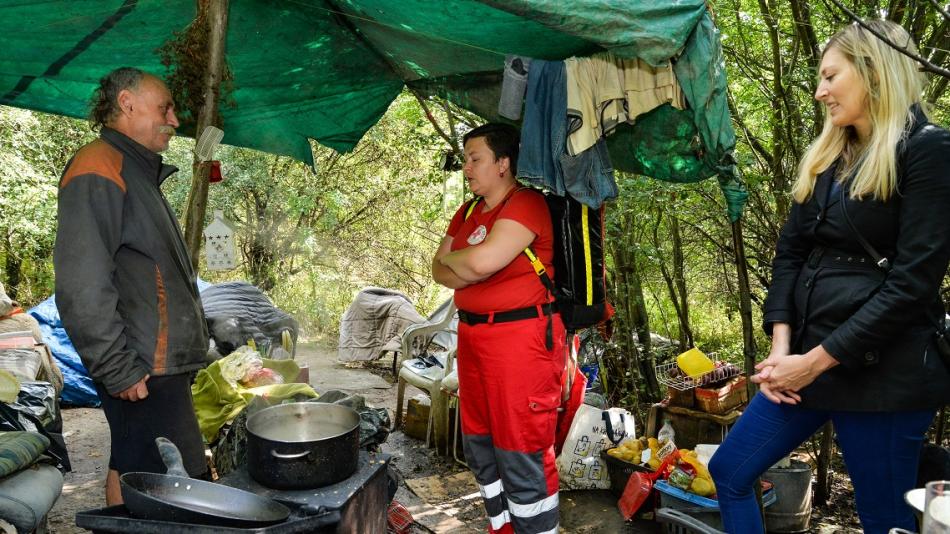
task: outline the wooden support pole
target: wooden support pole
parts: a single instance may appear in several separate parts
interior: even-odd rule
[[[227,30],[228,0],[197,0],[198,17],[206,17],[209,34],[208,40],[207,65],[202,87],[204,102],[197,116],[196,141],[207,126],[219,123],[218,108],[220,96],[220,85],[223,77],[225,48]],[[185,210],[183,223],[185,240],[193,265],[197,269],[205,217],[207,208],[210,165],[200,163],[196,157],[193,163],[193,178]]]

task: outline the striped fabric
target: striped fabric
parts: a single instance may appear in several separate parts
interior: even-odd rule
[[[30,432],[15,431],[0,433],[0,478],[7,476],[33,464],[47,449],[51,443],[46,437],[38,433]]]

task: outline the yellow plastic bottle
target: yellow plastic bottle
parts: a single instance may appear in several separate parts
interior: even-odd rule
[[[679,355],[676,359],[678,367],[689,377],[697,377],[705,373],[712,371],[715,367],[714,362],[695,347]]]

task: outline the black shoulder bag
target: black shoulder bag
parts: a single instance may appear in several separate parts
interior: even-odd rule
[[[845,186],[840,187],[840,202],[846,221],[859,243],[880,269],[886,274],[891,271],[891,265],[889,260],[878,253],[876,249],[870,244],[858,230],[851,219],[847,209],[847,204],[845,194]],[[950,369],[950,341],[946,327],[946,320],[934,325],[936,327],[935,336],[935,340],[939,355],[947,368]]]

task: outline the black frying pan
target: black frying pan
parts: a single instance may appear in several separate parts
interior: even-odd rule
[[[188,477],[178,450],[172,442],[162,437],[156,439],[156,443],[168,468],[168,474],[133,472],[123,474],[120,478],[121,491],[125,505],[134,518],[194,524],[250,528],[265,526],[285,521],[290,516],[290,510],[278,502],[250,492]]]

